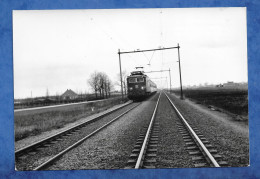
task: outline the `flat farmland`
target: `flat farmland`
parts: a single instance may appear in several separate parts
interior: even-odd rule
[[[184,97],[189,99],[192,101],[196,102],[197,104],[201,104],[207,106],[207,107],[216,109],[216,110],[228,112],[237,116],[240,116],[244,118],[238,118],[241,120],[248,120],[248,90],[244,88],[219,88],[214,87],[208,88],[184,89],[183,91]],[[174,90],[173,92],[178,95],[180,95],[180,91],[178,90]]]
[[[37,135],[43,132],[61,128],[67,124],[88,116],[101,112],[113,106],[118,104],[123,103],[121,97],[117,98],[113,98],[105,100],[99,101],[72,105],[66,106],[61,106],[53,108],[45,108],[32,110],[28,110],[16,112],[14,114],[15,139],[17,141],[25,138],[31,136]]]

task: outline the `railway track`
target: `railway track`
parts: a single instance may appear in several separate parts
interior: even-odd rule
[[[186,145],[186,149],[191,157],[195,167],[223,167],[228,165],[227,162],[222,160],[222,158],[206,138],[200,132],[197,128],[191,126],[183,116],[166,93],[164,92],[171,105],[177,114],[180,120],[177,125],[178,125],[179,132],[180,132]]]
[[[176,124],[179,130],[186,145],[186,149],[190,156],[193,162],[194,167],[221,167],[227,166],[227,162],[223,161],[222,158],[214,148],[205,137],[201,134],[197,128],[192,128],[190,124],[186,120],[173,103],[169,97],[165,92],[161,92],[158,99],[152,116],[148,127],[145,127],[138,138],[130,156],[130,158],[127,163],[125,169],[129,169],[133,168],[137,169],[144,168],[156,168],[156,163],[157,149],[159,134],[159,128],[158,121],[156,121],[156,114],[161,95],[165,95],[173,108],[177,114],[179,118],[179,122]]]
[[[159,103],[168,100],[171,106],[176,113],[178,117],[177,128],[182,137],[183,140],[186,145],[185,149],[189,155],[193,163],[194,167],[220,167],[227,166],[227,162],[223,161],[222,158],[210,143],[197,128],[188,123],[187,121],[173,103],[170,97],[164,92],[160,92],[149,123],[146,127],[144,127],[138,138],[125,168],[133,168],[137,169],[144,168],[156,168],[157,158],[157,148],[160,135],[159,123],[156,119]],[[15,152],[16,160],[16,166],[18,170],[44,170],[54,163],[57,159],[67,152],[98,132],[130,111],[139,105],[141,103],[132,103],[123,106],[91,120],[73,127],[56,135],[28,146]],[[103,119],[109,115],[113,115],[107,120]],[[166,97],[161,98],[161,95],[165,95]],[[90,126],[95,124],[97,127]],[[96,125],[99,121],[101,124]],[[89,132],[82,132],[87,131]]]
[[[156,160],[156,154],[157,150],[158,138],[159,129],[158,124],[155,120],[157,110],[161,95],[161,92],[160,94],[155,107],[148,127],[143,130],[140,135],[136,143],[129,160],[128,159],[127,166],[124,168],[128,169],[135,168],[135,169],[144,168],[155,168]]]
[[[126,104],[90,120],[72,127],[59,133],[37,142],[16,151],[15,150],[16,168],[19,170],[43,170],[64,154],[84,141],[112,123],[139,105],[141,103],[131,103]]]

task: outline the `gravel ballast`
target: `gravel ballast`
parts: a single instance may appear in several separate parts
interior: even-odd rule
[[[92,120],[92,119],[97,117],[98,116],[111,111],[117,108],[130,103],[130,100],[128,103],[116,105],[102,112],[97,113],[87,117],[85,117],[76,121],[72,123],[66,124],[63,128],[50,130],[51,131],[47,131],[35,136],[30,136],[24,139],[17,141],[15,141],[15,150],[21,149],[22,148],[33,143],[41,140],[56,134],[69,128],[73,126],[75,126],[81,123]]]
[[[157,94],[144,101],[137,107],[116,121],[85,141],[81,144],[64,155],[46,170],[105,169],[122,169],[126,166],[136,142],[141,132],[148,126],[155,106],[160,93]],[[244,167],[249,165],[249,146],[248,125],[243,121],[236,121],[231,115],[218,111],[212,111],[206,107],[194,103],[186,99],[181,101],[175,94],[168,95],[187,121],[192,126],[197,128],[217,151],[219,155],[221,155],[223,160],[227,162],[229,167]],[[163,93],[162,93],[155,120],[159,125],[159,137],[156,160],[156,168],[187,168],[194,167],[193,162],[186,149],[182,136],[178,130],[177,124],[180,120]],[[104,119],[88,127],[87,131],[93,130],[110,119]],[[47,156],[43,155],[38,161],[45,160]],[[82,136],[88,134],[83,132]],[[48,155],[48,150],[44,152]],[[75,140],[71,138],[70,142]],[[113,113],[112,116],[118,115]]]
[[[197,127],[201,132],[217,150],[224,160],[228,162],[228,166],[233,167],[242,167],[249,166],[249,135],[248,126],[244,122],[240,122],[233,119],[232,116],[216,111],[212,111],[202,106],[197,105],[187,100],[181,100],[173,94],[169,96],[187,121],[193,125],[191,126]]]
[[[158,97],[158,94],[156,94],[133,110],[98,133],[87,140],[78,147],[73,149],[67,153],[59,160],[55,164],[48,169],[53,170],[62,170],[85,169],[117,169],[125,167],[135,143],[139,135],[143,128],[148,126],[148,125]]]
[[[146,125],[148,126],[157,98],[153,97],[151,99],[144,102],[138,107],[131,112],[88,140],[78,147],[65,154],[62,158],[48,169],[52,170],[95,169],[120,169],[125,167],[134,146],[139,135]],[[188,122],[197,127],[201,133],[205,136],[218,152],[222,156],[223,160],[228,162],[228,166],[235,167],[248,166],[249,161],[248,144],[248,133],[247,126],[231,119],[230,116],[215,111],[213,112],[206,108],[201,107],[186,100],[181,100],[172,94],[170,97]],[[194,167],[192,160],[185,148],[185,144],[177,128],[176,124],[179,120],[169,103],[164,95],[162,95],[155,121],[159,123],[160,129],[156,160],[156,168],[185,168]]]
[[[137,104],[131,104],[129,105],[124,107],[94,122],[89,124],[85,127],[81,128],[80,131],[69,136],[64,136],[61,141],[57,142],[56,142],[48,147],[43,148],[38,151],[36,155],[31,155],[30,153],[27,155],[21,156],[23,157],[17,160],[16,161],[16,168],[19,170],[31,170],[39,165],[48,159],[52,157],[63,150],[89,134],[103,125],[107,123],[120,114],[136,105]]]
[[[157,163],[156,168],[185,168],[194,167],[193,163],[191,160],[191,158],[188,153],[185,149],[185,144],[183,140],[182,136],[179,132],[177,126],[177,122],[180,121],[178,117],[171,107],[169,102],[165,95],[163,94],[162,93],[160,102],[158,108],[158,112],[156,116],[156,120],[159,124],[160,134],[158,146],[157,159]]]

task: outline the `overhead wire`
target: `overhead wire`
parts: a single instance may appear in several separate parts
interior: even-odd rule
[[[113,43],[114,41],[114,44],[118,49],[120,45],[119,44],[119,43],[114,40],[113,40],[112,36],[105,31],[101,26],[97,24],[98,23],[94,21],[93,17],[90,18],[90,19],[93,24],[102,32],[108,37],[108,39],[112,41]]]
[[[124,38],[119,34],[121,33],[116,33],[118,38],[122,41],[124,41],[124,43],[128,45],[130,48],[135,49],[133,45],[130,43]],[[135,57],[134,59],[131,54],[127,53],[128,57],[129,57],[135,61],[137,65],[138,63],[139,66],[143,66],[143,64],[140,64],[140,61],[137,61]],[[148,57],[144,54],[148,61],[150,64]],[[110,21],[107,17],[106,20],[108,23]]]
[[[155,50],[154,50],[150,60],[149,59],[149,64],[151,64],[151,61],[155,52]]]
[[[153,53],[150,59],[146,56],[145,52],[142,52],[143,54],[146,58],[148,62],[148,65],[152,64],[151,63],[151,61],[155,52],[155,50],[153,50]]]
[[[161,8],[159,14],[160,28],[160,49],[163,45],[163,31],[162,16],[162,10]],[[162,63],[161,64],[161,71],[163,68],[163,50],[161,50]],[[161,75],[162,78],[162,72],[160,73]]]
[[[130,43],[118,33],[117,32],[117,37],[121,39],[121,41],[124,41],[124,43],[129,44],[127,45],[133,49],[136,49],[132,47],[134,46]],[[151,57],[152,58],[148,58],[146,54],[143,52],[143,54],[147,60],[148,61],[148,65],[152,64],[151,63],[151,61],[153,58],[155,51],[153,51],[153,53]],[[102,27],[101,29],[109,38],[111,40],[118,45],[120,45],[115,41],[114,41],[111,35],[110,35],[106,32],[105,31]],[[134,60],[138,65],[139,63],[139,66],[143,66],[145,64],[140,64],[140,61],[137,62],[136,58],[133,58],[131,54],[127,53],[128,57],[129,57]],[[108,22],[110,21],[107,17],[106,20]]]
[[[114,46],[117,48],[121,47],[120,46],[120,43],[116,40],[115,39],[115,38],[102,27],[97,23],[93,17],[90,18],[90,19],[97,28],[106,35],[108,39],[112,41]],[[161,40],[161,44],[163,44],[163,31],[162,18],[161,20],[162,16],[162,8],[160,11],[161,17],[160,15],[160,19],[161,37],[160,42]],[[153,53],[150,59],[147,56],[143,51],[143,54],[147,60],[149,65],[151,64],[151,61],[153,58],[155,51],[153,51]],[[138,64],[142,66],[142,63],[141,65],[139,60],[138,62],[135,57],[134,59],[131,54],[127,53],[127,56],[134,60],[136,64]],[[128,41],[123,38],[118,34],[117,33],[117,38],[118,36],[121,40],[122,41],[126,42],[128,45],[129,46],[133,47]],[[161,70],[163,67],[163,50],[162,53],[162,63]]]
[[[103,28],[94,21],[92,17],[91,20],[110,40],[114,43],[114,44],[118,49],[120,45],[116,40],[114,40],[113,36],[103,29],[105,28]],[[161,35],[160,33],[161,37],[160,44],[163,45],[163,33],[162,16],[162,9],[160,9],[160,23]],[[117,32],[117,37],[121,39],[120,41],[124,41],[125,44],[128,44],[128,46],[134,49],[132,44],[130,43],[125,39],[118,33]],[[148,65],[151,65],[151,62],[153,58],[155,51],[153,51],[153,53],[151,57],[152,58],[148,58],[146,54],[143,52],[142,52],[146,59],[147,59],[148,63]],[[135,61],[136,64],[139,64],[139,66],[143,66],[145,64],[141,64],[139,60],[138,62],[135,57],[134,59],[131,54],[127,53],[127,56]],[[162,63],[161,70],[163,67],[163,50],[162,53]],[[110,21],[107,17],[106,20],[108,22]]]
[[[120,45],[121,46],[117,41],[113,39],[112,35],[111,35],[104,30],[104,28],[103,28],[96,22],[95,22],[93,17],[90,18],[90,19],[97,28],[107,36],[109,40],[110,40],[114,43],[113,45],[117,48],[119,49]],[[129,54],[127,52],[127,56],[134,60],[136,63],[140,65],[138,61]],[[123,41],[127,41],[125,40],[119,35],[117,36],[120,36],[121,39],[123,39]],[[131,44],[127,42],[128,45],[132,46]]]

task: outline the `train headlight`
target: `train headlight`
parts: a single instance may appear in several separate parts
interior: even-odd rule
[[[133,87],[129,87],[130,92],[132,89],[133,91]]]
[[[146,88],[143,86],[140,88],[143,90]]]

